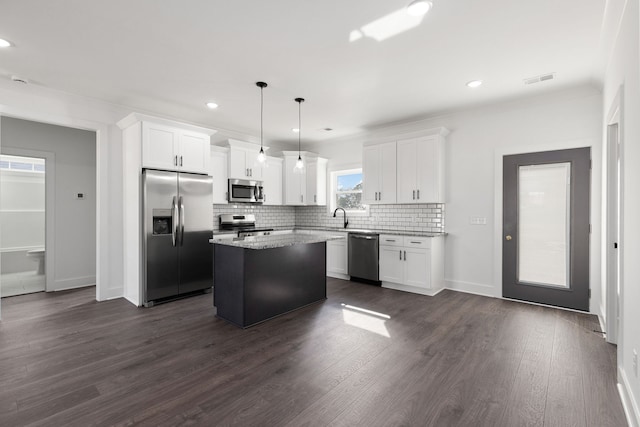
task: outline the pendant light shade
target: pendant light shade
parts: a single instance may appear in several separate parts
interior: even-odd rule
[[[256,82],[256,86],[260,87],[260,149],[259,153],[257,157],[258,162],[265,163],[266,157],[263,147],[263,89],[268,86],[266,82]]]
[[[295,100],[298,104],[299,113],[298,134],[299,155],[294,168],[294,173],[302,173],[304,170],[304,163],[301,156],[301,135],[302,131],[301,124],[301,105],[305,100],[302,98],[296,98]]]

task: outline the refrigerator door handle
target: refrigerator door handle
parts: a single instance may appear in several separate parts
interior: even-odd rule
[[[172,244],[175,248],[176,244],[177,233],[178,221],[178,213],[176,201],[176,197],[174,196],[172,200]]]
[[[184,240],[184,225],[185,211],[184,207],[183,198],[182,196],[179,197],[180,217],[180,246],[183,246]]]

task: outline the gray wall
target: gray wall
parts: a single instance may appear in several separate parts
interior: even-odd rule
[[[55,256],[53,286],[47,290],[57,290],[94,284],[96,272],[96,136],[94,132],[34,122],[6,117],[2,117],[0,125],[1,148],[3,152],[10,148],[54,153],[55,157],[54,231],[55,237],[54,248],[46,247],[46,251],[53,250]],[[76,199],[76,193],[84,193],[84,200]]]

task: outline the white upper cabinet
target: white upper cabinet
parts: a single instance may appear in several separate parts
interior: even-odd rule
[[[444,142],[441,136],[436,135],[427,137],[397,141],[397,203],[444,203]]]
[[[141,147],[141,168],[147,168],[204,174],[210,174],[210,136],[217,131],[136,113],[132,113],[119,122],[119,126],[130,136],[129,140]]]
[[[148,122],[142,122],[142,159],[143,167],[167,170],[208,174],[210,170],[210,139],[209,135],[183,130],[179,128]]]
[[[307,187],[306,192],[308,201],[304,204],[311,205],[320,205],[325,206],[327,202],[326,192],[327,176],[327,166],[328,160],[323,158],[308,158],[308,161],[306,165],[306,183]]]
[[[223,204],[228,203],[228,174],[227,170],[228,164],[228,149],[223,147],[211,146],[211,172],[210,174],[213,178],[213,204]]]
[[[390,142],[388,143],[378,144],[364,147],[363,152],[363,203],[368,204],[390,204],[396,202],[396,142]]]
[[[301,155],[303,159],[305,166],[302,172],[294,171],[299,152],[295,151],[284,151],[284,170],[283,175],[285,199],[285,205],[326,205],[327,198],[326,193],[327,163],[327,159],[318,157],[313,153],[302,152]]]
[[[306,168],[301,172],[294,172],[294,168],[297,160],[297,152],[296,155],[285,155],[284,160],[283,183],[285,198],[285,205],[304,205],[307,199],[306,194],[307,189],[306,182]]]
[[[260,145],[234,140],[228,140],[229,147],[229,178],[236,179],[243,179],[263,181],[263,166],[257,159],[260,149]],[[265,150],[269,149],[265,147]]]
[[[263,170],[263,187],[264,205],[283,205],[283,158],[267,157],[266,162],[266,166]]]

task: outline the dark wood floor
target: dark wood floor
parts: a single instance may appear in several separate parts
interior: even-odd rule
[[[215,317],[210,294],[140,310],[123,300],[95,303],[93,288],[70,292],[28,295],[3,299],[0,327],[0,426],[133,425],[345,426],[350,425],[383,426],[626,426],[615,383],[615,349],[592,330],[600,328],[592,316],[447,291],[431,298],[344,281],[328,279],[328,300],[243,331]],[[344,307],[342,303],[389,315],[390,319]]]

